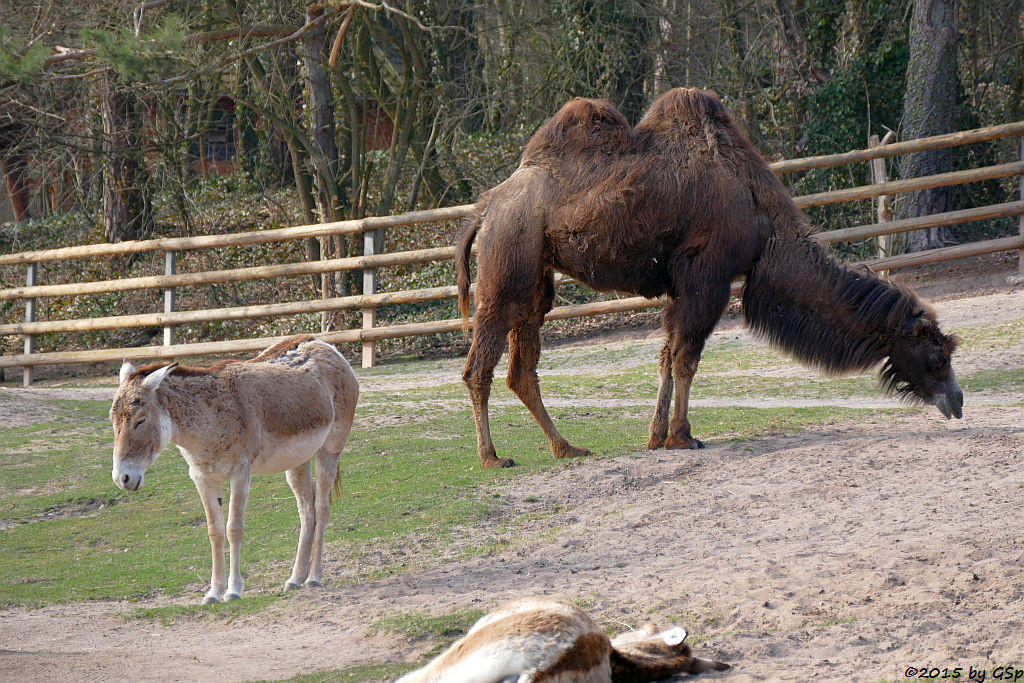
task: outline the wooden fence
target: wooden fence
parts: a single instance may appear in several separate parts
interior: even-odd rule
[[[0,325],[0,335],[21,335],[24,339],[24,354],[0,357],[0,368],[22,367],[25,386],[31,385],[34,366],[144,359],[162,359],[263,350],[277,339],[263,338],[184,344],[174,344],[174,326],[194,323],[358,309],[364,312],[362,328],[329,332],[318,336],[333,343],[362,343],[364,367],[374,364],[376,340],[450,332],[461,329],[461,320],[454,319],[379,327],[374,326],[375,309],[389,305],[438,300],[457,296],[455,286],[376,293],[374,274],[378,268],[453,259],[455,246],[376,254],[372,253],[373,239],[364,240],[367,250],[363,256],[178,274],[176,255],[182,251],[261,244],[335,235],[369,234],[378,229],[463,218],[471,212],[470,204],[387,216],[253,232],[90,245],[0,255],[0,266],[24,266],[26,286],[0,290],[0,300],[24,301],[25,321]],[[989,253],[1024,249],[1024,183],[1022,179],[1020,200],[905,220],[891,220],[815,234],[824,243],[862,240],[927,228],[1020,215],[1019,235],[908,254],[880,257],[863,263],[877,272]],[[175,288],[340,271],[363,271],[364,293],[360,295],[190,311],[175,311]],[[891,144],[833,155],[781,161],[770,164],[776,175],[863,162],[915,152],[961,145],[1024,134],[1024,121]],[[915,190],[1024,175],[1024,136],[1018,161],[906,180],[874,182],[870,185],[794,197],[797,205],[803,208],[883,197]],[[38,298],[163,289],[163,311],[145,314],[60,320],[36,320]],[[151,252],[164,255],[164,275],[50,285],[38,283],[39,263]],[[127,328],[163,327],[163,344],[158,346],[35,352],[36,334]],[[551,320],[628,311],[658,306],[663,302],[638,296],[555,308],[546,317]]]

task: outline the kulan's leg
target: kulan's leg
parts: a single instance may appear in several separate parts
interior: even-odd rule
[[[464,382],[468,388],[475,418],[478,443],[478,453],[484,468],[514,467],[514,460],[497,458],[489,427],[488,402],[493,376],[493,370],[504,350],[508,328],[505,322],[503,311],[496,311],[489,307],[482,306],[477,309],[474,319],[473,341],[467,359],[463,375]]]
[[[229,545],[230,572],[225,600],[235,600],[240,599],[242,592],[242,580],[240,568],[241,549],[244,532],[244,519],[251,482],[251,475],[247,469],[245,472],[237,473],[232,476],[230,482],[230,490],[229,511],[227,523],[227,537]]]
[[[315,497],[314,484],[311,469],[312,459],[286,472],[286,479],[295,496],[300,522],[300,530],[296,556],[292,573],[285,585],[285,589],[296,589],[302,586],[309,574],[310,564],[310,556],[315,530]]]
[[[669,416],[674,386],[672,367],[672,335],[670,329],[666,329],[666,339],[660,353],[659,371],[660,381],[656,407],[650,426],[650,433],[647,448],[651,450],[658,449],[665,445],[669,430]]]
[[[189,474],[195,485],[202,501],[206,515],[208,535],[210,540],[212,559],[211,585],[203,599],[202,604],[208,604],[220,602],[223,597],[227,584],[224,563],[224,519],[222,505],[222,482],[218,480],[213,480],[197,472],[190,470]]]
[[[590,455],[590,451],[572,446],[557,430],[542,401],[536,369],[539,360],[541,343],[539,331],[544,321],[544,316],[551,307],[553,299],[553,284],[550,273],[541,281],[533,309],[513,326],[509,333],[509,357],[507,384],[529,410],[548,440],[553,455],[557,458]]]
[[[308,587],[321,587],[323,574],[322,563],[323,544],[331,510],[331,492],[339,475],[338,468],[339,453],[332,454],[322,451],[317,457],[316,487],[315,498],[315,527],[309,573],[304,584]]]

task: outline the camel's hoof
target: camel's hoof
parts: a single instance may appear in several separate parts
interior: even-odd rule
[[[561,449],[554,454],[556,458],[582,457],[591,456],[592,452],[587,449],[571,446]]]
[[[489,459],[483,459],[482,464],[485,469],[500,468],[510,468],[515,466],[514,460],[510,459],[495,458]]]
[[[221,601],[215,596],[208,595],[203,598],[201,605],[205,605],[216,604]]]
[[[237,593],[229,593],[225,595],[225,601],[233,601],[241,599],[241,595]]]
[[[659,437],[651,436],[647,443],[647,450],[656,450],[664,446],[666,442],[666,438],[663,436]]]
[[[697,439],[690,437],[684,437],[678,438],[674,436],[670,436],[665,443],[665,449],[678,450],[687,449],[694,450],[704,448],[704,443]]]

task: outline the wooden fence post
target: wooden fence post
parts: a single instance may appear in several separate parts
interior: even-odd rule
[[[1021,275],[1024,276],[1024,248],[1018,252],[1018,268]],[[1024,238],[1024,214],[1019,215],[1019,234]],[[1020,175],[1020,200],[1024,202],[1024,174]],[[1024,163],[1024,134],[1020,138],[1020,160]]]
[[[875,158],[870,161],[869,167],[872,184],[883,184],[888,182],[885,158]],[[881,195],[876,199],[877,219],[878,223],[890,222],[893,218],[890,195]],[[875,238],[877,257],[883,257],[892,256],[895,235],[881,235]],[[880,141],[877,135],[871,135],[869,139],[869,148],[875,148],[889,143],[895,135],[891,130],[886,133],[885,137]],[[879,271],[877,276],[888,279],[888,271]]]
[[[164,290],[164,314],[175,312],[175,287],[170,287]],[[165,275],[172,275],[176,274],[176,251],[165,251]],[[171,346],[174,344],[174,325],[165,325],[163,328],[163,346]]]
[[[33,298],[26,299],[25,310],[25,319],[27,323],[36,322],[37,310],[37,300]],[[38,263],[32,262],[27,265],[26,286],[31,287],[37,285],[38,273]],[[26,334],[24,341],[24,354],[29,355],[35,352],[35,335],[31,334]],[[33,379],[33,366],[29,365],[23,367],[23,386],[28,387],[32,385]]]
[[[362,368],[369,368],[375,366],[376,346],[374,341],[362,341]],[[363,269],[363,296],[376,293],[376,269]],[[376,308],[362,308],[362,330],[372,329],[375,325],[376,319]],[[375,231],[365,231],[364,236],[364,256],[373,256],[375,252]]]

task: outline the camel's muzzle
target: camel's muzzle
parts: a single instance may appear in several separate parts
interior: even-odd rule
[[[963,406],[963,393],[955,378],[951,378],[946,382],[944,387],[936,396],[934,400],[934,404],[946,419],[954,418],[961,419],[963,414],[962,410]]]

